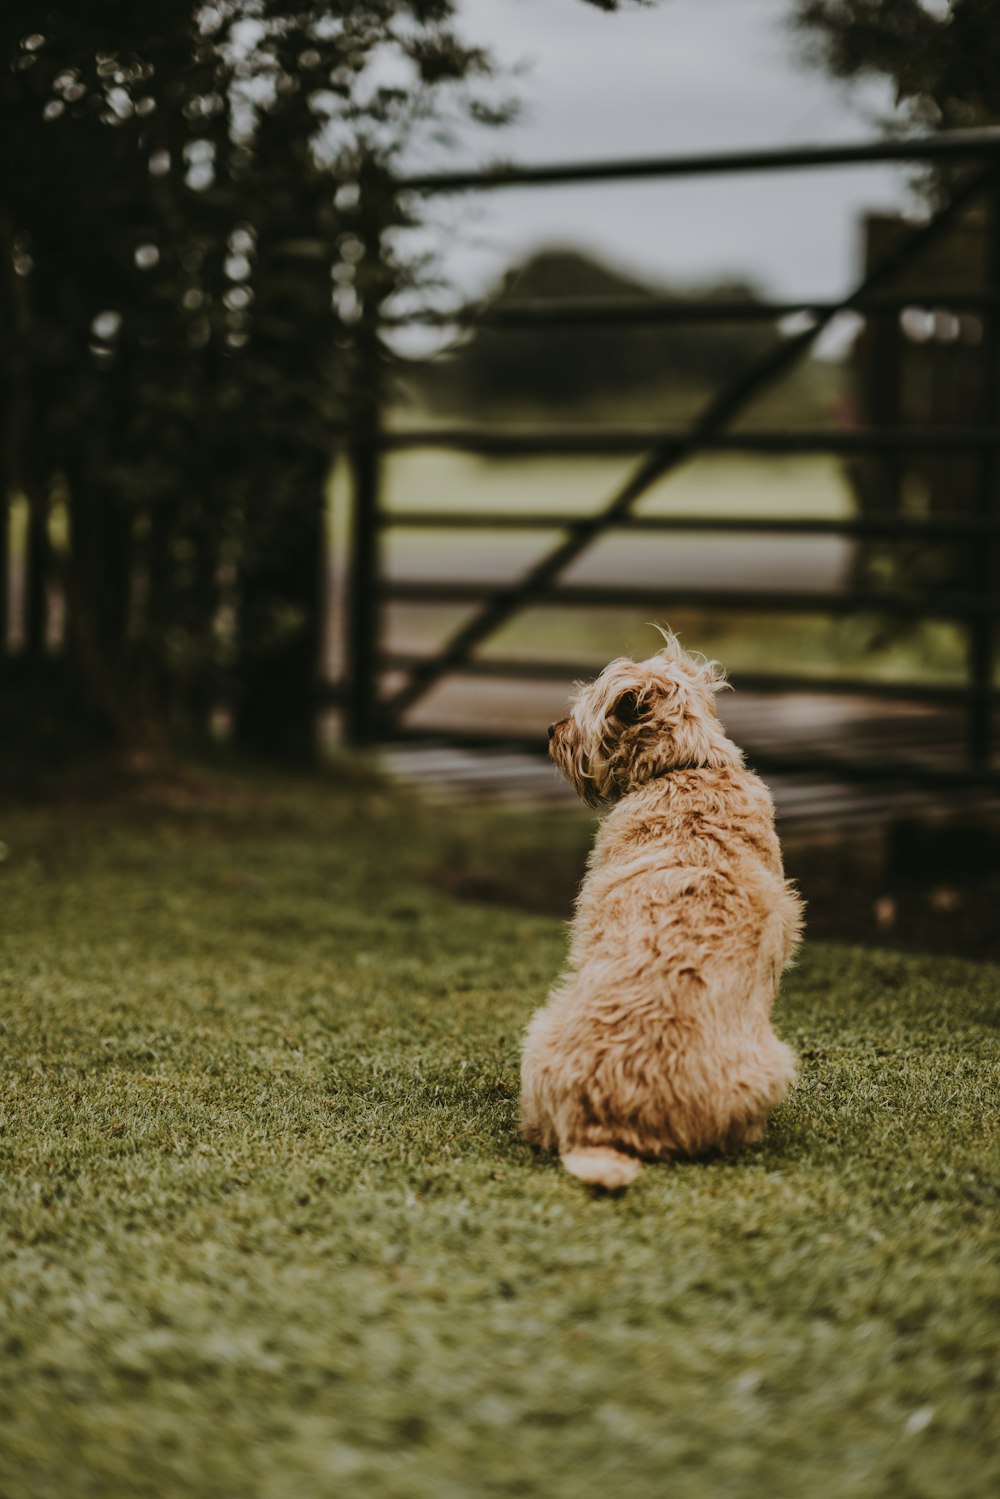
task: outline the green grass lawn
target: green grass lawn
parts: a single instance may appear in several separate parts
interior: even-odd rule
[[[802,1081],[757,1152],[736,1160],[647,1169],[625,1198],[596,1198],[517,1138],[517,1035],[561,964],[566,931],[553,917],[454,900],[448,872],[501,869],[537,849],[537,866],[577,857],[590,823],[571,814],[427,809],[344,767],[327,781],[295,786],[219,777],[80,807],[12,812],[0,825],[4,938],[0,968],[0,1493],[7,1499],[157,1496],[223,1499],[472,1499],[493,1495],[701,1499],[991,1496],[1000,1488],[996,1135],[1000,969],[809,944],[780,1001],[780,1029],[802,1050]]]

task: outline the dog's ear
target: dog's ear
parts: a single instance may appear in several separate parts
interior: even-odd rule
[[[638,690],[633,688],[622,692],[612,704],[608,712],[608,717],[625,727],[634,725],[643,717],[644,709]]]

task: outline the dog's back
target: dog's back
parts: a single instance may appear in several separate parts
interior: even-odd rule
[[[575,912],[568,970],[528,1029],[524,1047],[522,1109],[526,1137],[560,1153],[567,1168],[583,1180],[609,1188],[625,1186],[638,1168],[637,1158],[735,1149],[760,1137],[767,1116],[794,1079],[795,1057],[771,1029],[770,1016],[779,977],[801,935],[801,902],[784,879],[770,796],[760,780],[743,768],[740,753],[712,728],[705,741],[718,747],[717,763],[662,769],[624,788],[599,831]],[[649,737],[636,736],[632,763],[649,748]],[[679,710],[689,718],[698,699],[689,695]],[[588,763],[575,742],[571,749],[582,765]]]

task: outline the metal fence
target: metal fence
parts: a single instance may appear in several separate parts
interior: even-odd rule
[[[976,780],[993,779],[994,671],[1000,549],[1000,131],[988,130],[850,146],[530,167],[412,176],[396,182],[401,191],[424,195],[639,178],[670,179],[803,170],[889,161],[934,164],[949,185],[946,202],[881,255],[850,294],[835,300],[791,302],[582,299],[470,307],[415,319],[453,324],[481,322],[504,328],[585,326],[606,323],[699,324],[800,317],[803,324],[717,391],[687,427],[667,430],[646,427],[528,431],[484,425],[387,432],[374,404],[352,433],[353,497],[346,677],[340,693],[349,737],[357,745],[432,734],[407,725],[404,715],[450,673],[562,680],[594,670],[560,661],[480,658],[477,650],[526,606],[641,607],[669,617],[670,608],[691,605],[729,611],[800,611],[950,619],[959,622],[968,643],[963,684],[925,688],[911,683],[742,673],[738,684],[745,689],[861,694],[954,704],[964,712],[966,749],[953,775]],[[979,406],[962,427],[733,430],[749,403],[797,364],[825,328],[841,313],[896,316],[913,307],[977,313],[982,325]],[[689,532],[878,538],[887,543],[969,541],[977,545],[973,576],[961,588],[847,589],[819,594],[790,590],[568,586],[559,577],[601,534],[624,530],[662,534]],[[634,506],[652,485],[698,454],[720,451],[762,454],[974,454],[979,476],[976,512],[925,518],[890,513],[840,519],[635,516]],[[636,467],[596,514],[423,511],[390,514],[382,505],[380,466],[388,453],[433,445],[504,458],[527,454],[640,454]],[[390,527],[508,531],[513,529],[558,531],[562,538],[513,583],[486,587],[464,582],[388,579],[380,566],[380,540]],[[988,221],[982,286],[899,290],[893,283],[954,228],[968,208],[981,205]],[[388,653],[380,645],[383,608],[393,602],[471,605],[471,616],[430,655]],[[369,311],[363,333],[373,351],[386,324]],[[381,679],[393,672],[403,683],[383,692]],[[900,767],[882,763],[876,773],[893,775]]]

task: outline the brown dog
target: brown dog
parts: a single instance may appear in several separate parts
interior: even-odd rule
[[[568,969],[526,1030],[522,1069],[522,1124],[528,1140],[559,1153],[568,1170],[586,1182],[612,1190],[626,1186],[640,1170],[640,1159],[732,1151],[761,1138],[768,1113],[784,1097],[795,1077],[796,1056],[772,1031],[770,1016],[780,977],[801,936],[802,902],[785,879],[769,792],[727,737],[715,713],[714,695],[724,683],[716,664],[687,655],[669,634],[664,649],[643,663],[618,658],[577,695],[572,715],[550,729],[552,759],[590,805],[613,804],[598,833],[575,910]]]

